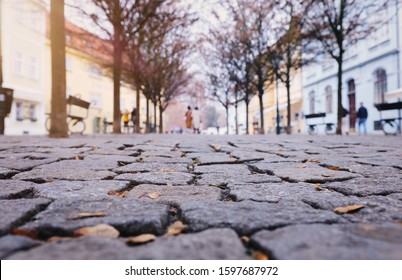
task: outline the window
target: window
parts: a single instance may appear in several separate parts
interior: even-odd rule
[[[29,118],[32,122],[36,122],[37,121],[36,114],[36,105],[34,104],[29,104]]]
[[[333,113],[333,93],[332,88],[331,86],[327,86],[325,90],[326,96],[326,113]]]
[[[94,65],[91,65],[89,70],[90,72],[90,76],[97,79],[100,79],[102,75],[101,69],[98,67]]]
[[[27,74],[29,78],[33,79],[37,79],[37,59],[34,57],[30,57],[28,63]]]
[[[21,102],[16,102],[16,120],[19,121],[23,121],[24,117],[23,107],[23,103]]]
[[[14,61],[14,73],[20,75],[22,75],[23,71],[23,57],[22,53],[17,51],[15,54]]]
[[[385,99],[384,95],[387,90],[387,75],[385,70],[383,69],[379,69],[374,72],[374,100],[375,104],[385,103]]]
[[[373,48],[389,40],[389,34],[390,36],[389,28],[390,14],[387,7],[385,7],[380,10],[375,12],[374,14],[370,16],[369,24],[373,24],[375,28],[371,33],[370,37],[369,38],[369,48]]]
[[[310,91],[309,97],[310,113],[310,114],[314,114],[315,112],[315,94],[313,90],[311,93]]]
[[[355,82],[353,78],[352,81],[351,79],[348,83],[348,95],[354,95],[356,92]]]

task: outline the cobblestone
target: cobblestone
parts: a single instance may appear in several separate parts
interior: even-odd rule
[[[252,251],[260,251],[271,259],[402,259],[402,138],[377,136],[361,137],[317,136],[219,136],[177,135],[100,135],[96,136],[73,136],[68,139],[51,139],[44,137],[0,137],[0,258],[5,259],[253,259]],[[119,237],[78,236],[74,233],[79,228],[107,224],[118,230]],[[157,237],[153,242],[133,246],[127,243],[125,238],[152,233]],[[177,236],[168,236],[169,228],[180,220],[184,225]],[[348,209],[341,213],[338,208]]]

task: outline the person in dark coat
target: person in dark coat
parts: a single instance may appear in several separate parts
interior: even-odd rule
[[[366,123],[368,116],[368,112],[366,108],[364,107],[362,101],[360,104],[360,107],[357,113],[358,123],[358,132],[359,136],[361,134],[361,130],[360,129],[362,125],[363,127],[365,136],[366,134],[367,136],[367,130]]]

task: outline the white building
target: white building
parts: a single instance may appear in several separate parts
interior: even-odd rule
[[[45,52],[46,6],[44,2],[40,0],[23,0],[9,1],[1,0],[1,22],[0,22],[2,41],[4,87],[14,89],[14,99],[10,116],[5,119],[5,135],[40,134],[45,134],[44,122],[45,110]]]
[[[388,20],[367,38],[348,50],[345,55],[342,91],[342,106],[351,113],[343,121],[343,131],[354,132],[357,128],[356,113],[362,101],[369,112],[367,123],[368,132],[373,132],[382,128],[375,122],[380,120],[380,115],[374,104],[397,101],[402,95],[397,89],[401,88],[401,22],[401,9],[394,5],[378,15]],[[328,57],[320,64],[312,65],[303,69],[303,78],[304,96],[303,100],[304,114],[321,113],[326,113],[325,122],[336,123],[337,105],[337,65],[334,59]],[[397,110],[383,112],[383,117],[397,117]],[[307,120],[305,124],[311,124],[322,121],[322,119]],[[325,126],[320,126],[323,131]]]

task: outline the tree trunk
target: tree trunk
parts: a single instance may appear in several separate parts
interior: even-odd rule
[[[258,96],[259,98],[260,116],[260,123],[259,134],[263,134],[265,133],[264,122],[264,116],[263,99],[263,95],[264,91],[263,88],[260,92]]]
[[[68,136],[67,116],[66,99],[66,81],[65,42],[65,32],[64,9],[64,0],[51,0],[51,12],[50,16],[51,20],[51,53],[52,75],[52,87],[51,110],[51,124],[49,134],[50,137],[55,138],[67,138]]]
[[[226,122],[227,130],[226,134],[229,135],[229,108],[228,106],[225,108],[226,112]]]
[[[156,133],[157,133],[157,104],[155,101],[154,106],[154,120],[153,131],[151,132]]]
[[[291,112],[291,107],[290,90],[290,83],[289,76],[288,76],[286,81],[287,99],[287,116],[288,114],[287,123],[287,134],[291,134],[291,121],[292,117]]]
[[[162,134],[163,134],[163,111],[161,105],[159,108],[159,133]]]
[[[141,133],[140,128],[140,95],[140,86],[137,86],[136,89],[136,118],[135,129],[136,133]]]
[[[342,90],[343,64],[343,58],[341,54],[340,57],[338,61],[338,91],[337,96],[338,94],[338,99],[337,106],[338,104],[337,121],[337,125],[336,134],[338,135],[342,135],[342,121],[343,115],[342,96]]]
[[[236,100],[235,107],[235,118],[236,132],[237,136],[239,133],[239,129],[238,114],[238,100]]]
[[[146,124],[145,133],[149,133],[150,132],[149,129],[150,120],[149,119],[149,98],[146,98]]]
[[[113,44],[114,49],[113,50],[113,59],[114,57],[113,66],[113,86],[114,90],[113,93],[114,97],[114,101],[113,108],[114,108],[113,115],[113,133],[117,134],[121,134],[121,121],[120,98],[120,85],[121,79],[122,57],[123,49],[121,40],[122,32],[120,26],[115,26],[114,29],[115,34],[115,38]]]

